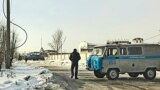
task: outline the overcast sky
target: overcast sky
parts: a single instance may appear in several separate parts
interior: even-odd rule
[[[74,48],[78,48],[79,42],[86,41],[90,43],[96,43],[100,44],[106,43],[107,40],[131,40],[136,37],[141,37],[145,39],[151,37],[160,33],[160,0],[11,0],[11,17],[12,21],[16,23],[25,28],[28,33],[28,42],[22,47],[18,49],[22,52],[24,51],[28,52],[29,51],[39,51],[41,46],[41,36],[43,43],[43,49],[51,49],[47,44],[52,41],[51,35],[59,28],[63,30],[64,34],[67,38],[62,51],[70,52]],[[25,34],[21,30],[14,26],[11,27],[17,29],[21,42],[25,39]],[[160,41],[160,36],[153,39],[144,42],[156,42]],[[5,21],[4,17],[2,13],[2,7],[0,7],[0,19]],[[0,4],[2,4],[2,0],[0,0]]]

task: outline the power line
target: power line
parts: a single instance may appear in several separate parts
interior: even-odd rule
[[[18,48],[24,45],[26,42],[28,38],[28,36],[26,30],[17,24],[16,24],[11,21],[10,22],[10,23],[18,27],[22,30],[23,30],[26,36],[25,40],[24,41],[21,45],[20,45],[15,48]],[[3,13],[6,19],[7,19],[7,17],[5,13],[4,6],[4,0],[3,1],[3,6],[2,4],[3,8]]]
[[[160,34],[158,34],[156,35],[151,37],[144,40],[145,41],[152,39],[158,36],[160,36]]]

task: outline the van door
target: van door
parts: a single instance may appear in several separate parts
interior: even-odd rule
[[[131,56],[128,56],[128,52],[126,47],[120,47],[119,49],[120,53],[119,60],[119,68],[121,73],[126,73],[124,72],[132,71],[133,70],[132,65],[133,61],[128,58]]]
[[[136,47],[134,46],[130,46],[128,47],[120,47],[120,53],[119,62],[120,66],[119,64],[120,68],[120,70],[123,74],[123,72],[137,72],[143,68],[142,65],[143,67],[143,63],[141,61],[143,60],[139,60],[143,58],[142,53],[142,48],[137,46]]]
[[[142,47],[138,46],[131,46],[133,47],[128,47],[128,54],[130,57],[129,58],[132,62],[131,66],[132,68],[132,72],[140,72],[144,70],[145,68],[145,58],[142,54]]]
[[[117,66],[117,60],[115,59],[118,59],[118,49],[116,48],[108,48],[107,56],[108,54],[107,58],[109,62],[110,68],[112,66],[113,67]]]
[[[102,67],[103,65],[102,72],[107,72],[109,68],[118,68],[119,66],[119,62],[118,58],[119,60],[119,55],[118,48],[116,47],[107,47],[106,51],[103,58],[103,62]]]

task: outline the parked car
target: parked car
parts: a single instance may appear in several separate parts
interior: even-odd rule
[[[25,59],[26,60],[45,60],[44,56],[35,54],[30,54],[26,56]]]

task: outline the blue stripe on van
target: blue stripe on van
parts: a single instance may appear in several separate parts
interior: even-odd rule
[[[160,55],[153,55],[155,56],[151,55],[153,56],[109,56],[105,59],[112,59],[110,60],[114,59],[118,59],[127,60],[125,59],[132,60],[137,60],[138,58],[138,60],[151,59],[159,59],[160,61]]]

